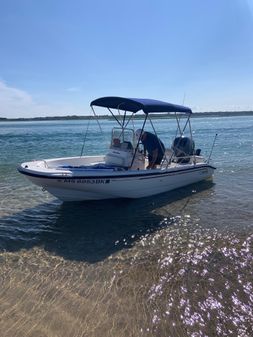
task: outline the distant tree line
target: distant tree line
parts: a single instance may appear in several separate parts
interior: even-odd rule
[[[3,121],[43,121],[66,120],[82,120],[97,119],[95,118],[109,120],[115,119],[110,115],[97,115],[96,117],[92,115],[93,116],[83,116],[69,115],[67,116],[40,117],[26,118],[10,118],[0,117],[0,122]],[[221,111],[217,112],[194,112],[191,117],[219,117],[240,116],[251,116],[253,115],[253,111],[229,111],[231,112],[224,111]],[[169,114],[150,114],[151,117],[166,119],[167,118],[173,118],[173,115]],[[143,119],[145,115],[141,114],[143,115],[136,115],[135,118],[139,119]],[[117,118],[123,118],[123,116],[118,116],[117,114]]]

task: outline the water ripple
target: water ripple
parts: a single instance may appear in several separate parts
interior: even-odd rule
[[[252,271],[253,263],[252,254],[253,234],[243,238],[236,237],[236,233],[226,232],[219,232],[215,229],[203,229],[197,224],[192,223],[189,218],[181,218],[173,229],[169,228],[165,230],[166,234],[158,240],[163,252],[157,262],[157,273],[159,277],[149,290],[149,304],[155,307],[152,322],[153,330],[157,333],[166,327],[168,328],[164,318],[173,323],[168,332],[173,336],[180,327],[184,326],[189,336],[201,336],[206,335],[225,336],[227,331],[236,336],[249,336],[253,323],[252,301],[253,297],[251,293],[252,287]]]

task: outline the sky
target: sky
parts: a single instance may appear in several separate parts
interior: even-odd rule
[[[146,98],[151,98],[188,106],[197,112],[214,111],[253,110],[253,0],[71,0],[42,0],[0,0],[0,117],[15,118],[24,117],[80,115],[90,114],[89,103],[96,98],[106,96],[116,96]]]

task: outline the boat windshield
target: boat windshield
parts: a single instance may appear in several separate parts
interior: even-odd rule
[[[112,132],[111,143],[111,147],[117,147],[123,149],[129,150],[133,149],[134,145],[134,131],[135,130],[131,129],[113,128]]]

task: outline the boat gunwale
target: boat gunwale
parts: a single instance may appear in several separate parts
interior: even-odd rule
[[[161,170],[160,169],[155,171],[149,172],[146,170],[142,170],[142,172],[137,173],[133,171],[125,171],[130,173],[124,175],[122,171],[115,171],[111,174],[105,175],[83,175],[77,176],[69,175],[70,172],[65,171],[64,173],[60,173],[52,175],[41,174],[33,172],[29,172],[25,169],[21,165],[17,168],[20,173],[25,175],[38,178],[53,179],[57,180],[62,179],[108,179],[134,178],[138,177],[143,179],[152,177],[155,178],[167,176],[181,173],[186,172],[200,170],[204,168],[209,168],[215,170],[216,168],[210,164],[204,163],[200,163],[187,167],[183,168],[177,167],[179,168],[172,168]],[[99,173],[99,168],[98,171]]]

